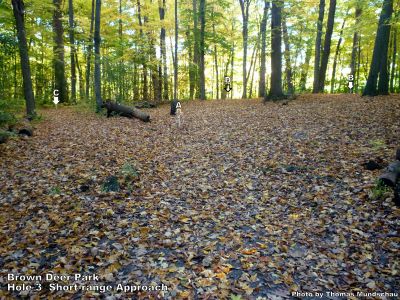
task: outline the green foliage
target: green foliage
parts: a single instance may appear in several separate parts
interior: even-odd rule
[[[383,181],[379,180],[377,180],[374,187],[372,188],[370,198],[373,200],[377,200],[381,199],[391,191],[391,189],[384,184]]]
[[[386,144],[383,140],[379,139],[375,139],[377,140],[372,140],[370,143],[370,144],[373,148],[373,149],[377,151],[380,150],[386,146]]]
[[[139,177],[139,173],[135,166],[128,162],[124,164],[121,169],[121,175],[124,176],[125,180],[130,180],[135,179]]]
[[[56,195],[59,195],[61,192],[60,188],[57,186],[53,186],[55,187],[51,187],[49,191],[49,195],[54,195],[52,196]]]
[[[8,127],[10,125],[14,125],[16,123],[16,119],[14,115],[10,113],[0,110],[0,127]]]
[[[120,185],[116,176],[108,176],[102,186],[102,192],[118,192],[120,189]]]

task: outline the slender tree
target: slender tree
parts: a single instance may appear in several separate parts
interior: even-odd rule
[[[242,26],[243,48],[243,85],[242,83],[243,88],[243,92],[242,97],[243,99],[247,98],[247,58],[248,36],[248,28],[249,12],[249,8],[251,0],[239,0],[242,16]]]
[[[388,74],[387,65],[388,49],[390,30],[390,26],[389,21],[391,17],[393,10],[393,0],[384,0],[382,9],[378,25],[373,54],[367,81],[363,94],[363,96],[370,95],[368,96],[373,96],[381,94],[388,94]],[[377,81],[379,76],[379,82]]]
[[[320,0],[319,7],[319,14],[317,24],[317,32],[315,46],[314,70],[313,92],[313,93],[317,93],[319,88],[319,75],[321,55],[321,50],[322,32],[324,15],[325,7],[325,0]]]
[[[292,76],[292,70],[290,52],[290,45],[288,32],[286,22],[286,16],[287,15],[283,14],[282,19],[282,30],[285,47],[284,55],[285,59],[285,70],[286,76],[287,88],[288,94],[293,94],[294,92],[294,88]]]
[[[167,100],[169,99],[168,90],[168,76],[166,48],[166,32],[164,24],[165,14],[165,12],[166,0],[162,0],[162,3],[160,0],[159,10],[160,22],[161,20],[162,24],[160,31],[160,46],[161,56],[163,68],[162,76],[163,80],[162,79],[163,92],[162,96],[163,100]]]
[[[394,93],[394,88],[395,70],[396,63],[397,47],[397,27],[395,27],[393,31],[393,35],[392,40],[393,41],[392,58],[391,72],[390,79],[390,92],[393,93]]]
[[[101,5],[101,0],[96,0],[95,22],[94,35],[95,60],[94,79],[94,88],[97,108],[97,112],[101,110],[102,103],[101,92],[101,81],[100,58],[100,45],[101,41],[100,36],[100,27]]]
[[[330,0],[329,10],[328,14],[327,27],[325,35],[324,44],[319,72],[318,84],[319,84],[318,88],[318,92],[324,92],[325,83],[327,67],[330,53],[331,43],[331,39],[333,31],[334,22],[334,18],[336,10],[336,0]]]
[[[358,89],[358,69],[356,64],[357,60],[358,52],[360,51],[359,46],[359,29],[360,19],[362,11],[360,4],[360,0],[356,2],[355,15],[355,30],[353,36],[352,50],[351,57],[351,61],[350,65],[351,73],[354,76],[355,80],[355,84],[354,88],[357,93]]]
[[[302,66],[301,74],[300,79],[300,89],[301,91],[305,91],[306,89],[307,77],[309,69],[311,57],[312,55],[312,47],[313,43],[312,42],[312,38],[309,38],[309,39],[306,44],[306,53],[304,62]]]
[[[30,118],[34,117],[36,115],[35,108],[35,101],[32,86],[31,74],[29,58],[28,50],[25,31],[24,8],[24,4],[23,0],[12,0],[12,6],[16,24],[18,40],[18,45],[20,54],[21,70],[22,70],[24,95],[25,99],[27,116]]]
[[[59,92],[59,99],[61,103],[68,102],[67,85],[66,76],[65,78],[64,42],[62,20],[61,0],[53,0],[54,7],[53,18],[54,42],[54,65],[55,83],[55,87]]]
[[[178,81],[178,54],[177,56],[178,50],[178,2],[179,1],[175,0],[175,39],[174,64],[174,100],[177,101],[178,99],[177,91]]]
[[[86,79],[85,77],[86,85],[86,91],[85,89],[86,98],[89,99],[90,85],[91,62],[91,58],[93,46],[93,30],[94,26],[95,6],[95,0],[92,0],[91,7],[91,14],[90,31],[89,35],[87,51],[86,68]]]
[[[199,73],[200,93],[200,97],[201,101],[206,99],[205,88],[205,26],[206,22],[205,18],[206,6],[206,0],[200,0],[200,5],[199,9],[200,17],[200,39],[199,48],[200,46],[199,61],[200,65],[199,66],[200,70]]]
[[[75,60],[76,52],[75,43],[74,30],[75,32],[74,26],[75,28],[74,21],[74,15],[73,0],[68,0],[69,6],[69,37],[71,52],[70,50],[71,74],[71,101],[72,103],[76,103],[76,65]]]
[[[260,71],[259,88],[258,97],[265,97],[265,87],[266,83],[265,79],[266,69],[266,35],[267,19],[269,6],[270,2],[265,0],[264,1],[264,6],[263,15],[260,27],[261,35],[261,58]]]
[[[336,70],[338,57],[339,56],[340,48],[342,40],[343,31],[345,24],[346,20],[344,19],[342,23],[342,24],[339,36],[339,40],[338,40],[335,53],[334,58],[332,70],[331,81],[331,88],[330,92],[333,93],[334,93],[335,83]]]
[[[281,28],[281,10],[283,5],[283,1],[277,0],[272,0],[271,19],[271,86],[270,91],[267,99],[280,99],[285,97],[282,90],[282,56],[281,47],[282,43]]]

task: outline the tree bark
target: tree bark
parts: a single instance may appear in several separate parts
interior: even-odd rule
[[[315,46],[314,70],[313,92],[313,93],[317,93],[319,88],[319,74],[321,55],[321,48],[322,34],[323,24],[325,5],[325,0],[320,0],[319,7],[319,14],[317,24],[317,32]]]
[[[102,103],[101,92],[101,81],[100,58],[100,45],[101,41],[100,36],[100,27],[101,5],[101,0],[96,0],[95,24],[94,37],[95,58],[94,83],[94,87],[97,109],[98,112],[101,108]]]
[[[178,2],[179,1],[175,0],[174,8],[175,16],[175,42],[174,47],[175,45],[174,54],[174,99],[175,101],[178,100],[177,90],[178,80],[178,34]]]
[[[69,38],[71,50],[70,51],[71,73],[71,102],[75,104],[76,104],[76,65],[75,61],[76,51],[75,45],[74,30],[75,32],[74,26],[75,28],[74,21],[74,17],[73,0],[68,0],[69,6]]]
[[[259,86],[258,97],[265,97],[266,93],[265,94],[266,79],[265,81],[266,67],[266,31],[267,23],[268,11],[270,2],[265,0],[264,1],[264,8],[262,21],[260,26],[261,36],[261,56],[260,73]]]
[[[397,27],[395,27],[393,31],[393,43],[392,62],[390,79],[390,92],[393,93],[395,92],[394,88],[395,70],[396,59],[397,51]]]
[[[342,24],[338,42],[336,48],[335,53],[332,70],[331,81],[331,88],[330,93],[334,93],[335,84],[335,80],[337,61],[338,57],[342,40],[343,28],[344,30],[345,23],[345,19],[344,19]],[[353,76],[355,75],[352,72]]]
[[[248,24],[249,12],[250,0],[239,0],[241,9],[242,17],[242,26],[243,48],[243,67],[242,65],[243,73],[243,81],[242,86],[243,90],[242,97],[243,99],[247,98],[247,57],[248,35]]]
[[[90,85],[91,62],[91,58],[93,46],[93,29],[94,25],[95,5],[95,0],[92,0],[91,18],[90,27],[90,32],[89,36],[87,52],[86,71],[86,79],[85,77],[86,84],[86,88],[85,95],[86,93],[86,98],[89,99]]]
[[[290,48],[289,38],[286,23],[286,19],[285,14],[283,14],[282,25],[282,29],[285,47],[285,51],[284,53],[286,65],[285,63],[285,69],[286,77],[288,92],[290,95],[294,94],[294,88],[292,78],[292,69],[291,65]]]
[[[320,64],[318,83],[319,85],[318,92],[324,92],[326,73],[329,58],[331,45],[331,39],[333,30],[335,13],[336,9],[336,0],[330,0],[330,3],[327,23],[327,27],[325,35],[324,46],[321,59],[321,66]]]
[[[281,9],[283,5],[283,1],[278,0],[274,0],[272,3],[272,7],[271,12],[272,16],[271,21],[271,86],[270,91],[268,97],[270,99],[280,99],[285,97],[282,90],[282,57],[281,46],[282,42],[281,31]]]
[[[136,118],[141,120],[145,122],[149,122],[150,121],[150,117],[148,114],[137,109],[111,102],[111,101],[107,100],[103,105],[102,103],[102,108],[106,108],[107,110],[107,117],[110,117],[111,113],[115,112],[122,116],[130,118]]]
[[[312,51],[312,38],[310,38],[307,42],[306,54],[304,63],[302,67],[301,75],[300,80],[300,89],[301,91],[305,91],[306,89],[307,77],[309,69]]]
[[[200,5],[199,9],[200,15],[200,43],[199,64],[200,62],[199,69],[200,67],[199,73],[200,93],[200,97],[201,101],[206,99],[205,86],[205,22],[206,24],[205,18],[206,4],[206,0],[200,0]]]
[[[63,32],[62,21],[61,0],[53,0],[54,7],[53,20],[54,40],[55,44],[54,49],[54,65],[55,83],[55,87],[59,92],[59,99],[62,104],[68,102],[67,85],[65,74],[64,46]]]
[[[359,7],[360,3],[358,2],[357,2],[355,10],[355,25],[356,29],[354,32],[353,37],[353,41],[351,57],[351,63],[350,65],[351,73],[355,78],[355,85],[354,89],[357,93],[358,89],[358,73],[357,71],[358,69],[356,65],[356,59],[358,55],[359,47],[359,29],[358,27],[360,22],[360,18],[362,11],[363,10]]]
[[[219,87],[219,75],[218,62],[217,45],[215,41],[216,41],[216,34],[215,25],[214,14],[214,10],[212,13],[213,22],[212,26],[214,42],[214,61],[216,80],[216,99],[219,99],[220,92]]]
[[[375,96],[381,94],[387,94],[388,92],[387,87],[389,82],[383,82],[388,80],[387,63],[387,57],[390,28],[389,21],[391,17],[393,10],[393,0],[384,0],[383,6],[380,17],[377,31],[372,59],[367,81],[363,94],[363,96],[369,95],[370,96]],[[378,75],[379,77],[379,85],[377,90]]]
[[[24,4],[23,0],[12,0],[13,11],[16,23],[17,32],[18,40],[18,45],[20,54],[20,58],[23,80],[23,84],[24,94],[26,106],[27,115],[30,119],[36,115],[35,108],[35,101],[32,87],[31,72],[30,68],[29,55],[27,45],[25,30],[24,9]]]
[[[162,26],[160,32],[160,48],[162,61],[163,69],[163,75],[162,73],[163,82],[162,87],[163,85],[163,92],[162,96],[163,100],[167,100],[169,99],[168,90],[168,74],[167,70],[166,39],[166,32],[164,24],[165,14],[165,12],[166,0],[162,0],[162,6],[160,6],[159,11],[160,19],[162,23]]]

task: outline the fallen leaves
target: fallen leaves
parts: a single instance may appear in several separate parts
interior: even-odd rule
[[[177,131],[166,106],[153,110],[153,122],[148,124],[123,118],[104,118],[91,113],[64,109],[44,111],[45,120],[37,126],[35,137],[24,140],[12,140],[0,147],[0,202],[2,206],[0,217],[2,235],[0,251],[0,272],[28,274],[91,272],[101,275],[101,282],[164,283],[170,288],[164,297],[175,298],[196,298],[245,299],[289,297],[292,291],[399,290],[399,209],[392,206],[390,200],[381,202],[371,201],[367,195],[378,173],[364,170],[363,162],[379,157],[385,164],[398,144],[400,109],[399,96],[381,97],[368,101],[353,95],[318,96],[306,95],[286,106],[250,100],[191,102],[184,104],[186,131]],[[58,299],[67,295],[60,292],[52,295]],[[0,296],[11,296],[2,290]],[[137,297],[147,298],[145,292]]]

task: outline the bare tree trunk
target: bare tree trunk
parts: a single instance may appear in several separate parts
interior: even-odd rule
[[[82,100],[84,96],[84,84],[82,70],[79,63],[77,51],[75,54],[75,58],[76,66],[78,71],[79,85],[79,96]]]
[[[73,0],[69,0],[69,38],[71,50],[70,51],[71,73],[71,102],[75,104],[76,104],[76,67],[75,60],[76,52],[74,34],[75,29],[74,21],[74,17]]]
[[[200,86],[200,97],[201,101],[206,99],[205,86],[205,21],[206,23],[205,18],[206,5],[205,0],[200,0],[200,5],[199,9],[200,15],[200,47],[199,60],[200,66],[199,64],[200,72],[199,78]]]
[[[388,94],[388,79],[387,62],[388,46],[390,31],[390,25],[388,21],[390,20],[393,10],[393,0],[384,0],[383,6],[380,17],[376,36],[372,60],[369,72],[366,86],[363,93],[363,96],[367,95],[372,96],[383,94]],[[378,89],[377,90],[378,75],[379,77]]]
[[[329,58],[331,45],[331,40],[333,29],[334,23],[334,19],[336,8],[336,0],[330,0],[330,3],[327,23],[327,27],[325,35],[324,46],[321,59],[321,63],[319,73],[319,77],[318,81],[319,85],[318,92],[324,92],[325,82],[326,76],[326,72]]]
[[[36,115],[35,108],[35,101],[32,86],[30,64],[26,38],[25,31],[24,8],[24,4],[23,0],[12,0],[13,11],[16,23],[17,32],[21,66],[23,78],[23,84],[24,94],[26,106],[27,116],[29,117],[33,117]]]
[[[86,71],[86,88],[85,95],[86,93],[86,98],[89,99],[90,85],[91,62],[91,58],[93,46],[93,30],[94,24],[95,4],[95,0],[92,0],[91,18],[90,27],[90,31],[88,45],[87,52]]]
[[[174,57],[175,55],[174,62],[174,100],[178,100],[177,90],[178,80],[178,35],[178,2],[179,1],[175,0],[175,45]]]
[[[359,2],[356,3],[355,14],[355,25],[356,29],[353,35],[353,41],[351,57],[351,63],[350,65],[351,73],[354,77],[355,75],[355,86],[354,88],[357,93],[358,90],[358,83],[359,79],[357,74],[359,74],[359,73],[356,68],[356,60],[359,50],[359,35],[358,28],[362,11],[360,7],[359,6]]]
[[[101,109],[102,104],[101,91],[101,81],[100,58],[100,45],[101,41],[100,36],[100,28],[101,6],[101,0],[96,0],[95,24],[94,37],[95,59],[94,82],[94,87],[97,109],[98,113]]]
[[[319,89],[319,74],[321,55],[321,48],[322,34],[323,24],[325,5],[325,0],[320,0],[319,7],[319,14],[317,24],[317,32],[315,46],[314,70],[313,93],[317,93]]]
[[[336,49],[334,58],[332,71],[331,80],[331,88],[330,93],[334,93],[335,84],[335,80],[337,61],[338,57],[342,40],[343,29],[345,25],[345,21],[347,21],[344,19],[342,24],[341,29],[339,36],[339,38]],[[352,72],[353,76],[355,75]]]
[[[264,1],[264,7],[263,16],[260,28],[261,34],[261,56],[260,73],[259,86],[258,97],[265,97],[265,90],[266,82],[265,78],[266,70],[266,31],[267,23],[268,11],[270,2],[265,0]]]
[[[282,43],[281,30],[281,10],[283,6],[283,1],[273,0],[272,3],[272,7],[271,11],[272,15],[271,22],[271,88],[267,99],[280,99],[285,97],[282,90],[282,56],[281,47]]]
[[[286,18],[285,14],[283,14],[282,23],[282,29],[284,42],[285,46],[285,50],[284,54],[286,63],[285,71],[286,75],[287,86],[288,90],[288,94],[292,95],[294,92],[294,88],[292,78],[292,70],[290,54],[290,46],[288,33],[286,23]]]
[[[305,92],[306,88],[307,76],[308,74],[310,63],[312,51],[312,38],[310,38],[307,42],[306,54],[304,63],[302,67],[300,82],[300,90]]]
[[[215,42],[214,43],[214,63],[215,67],[216,83],[216,99],[219,99],[219,78],[218,61],[217,46]],[[212,23],[213,35],[215,41],[216,39],[215,21],[214,19],[214,11],[212,12],[213,24]]]
[[[395,92],[394,87],[395,71],[395,67],[397,51],[397,27],[394,27],[393,34],[393,45],[392,58],[392,62],[390,80],[390,92],[393,93]]]
[[[160,35],[160,47],[162,62],[163,68],[163,72],[162,76],[163,80],[163,97],[162,95],[163,100],[167,100],[169,99],[168,90],[168,74],[167,70],[166,39],[166,31],[163,23],[161,28]],[[162,6],[160,6],[159,11],[160,19],[162,23],[165,18],[165,12],[166,0],[162,0]]]
[[[249,12],[250,0],[239,0],[241,9],[242,17],[242,22],[243,22],[242,26],[243,48],[243,80],[242,88],[243,88],[242,98],[244,99],[247,98],[247,57],[248,35],[248,24]]]
[[[54,49],[54,63],[55,83],[55,87],[59,92],[59,99],[61,103],[68,102],[67,85],[65,74],[64,48],[63,30],[62,21],[61,0],[53,0],[54,7],[53,20],[54,40],[55,44]]]

